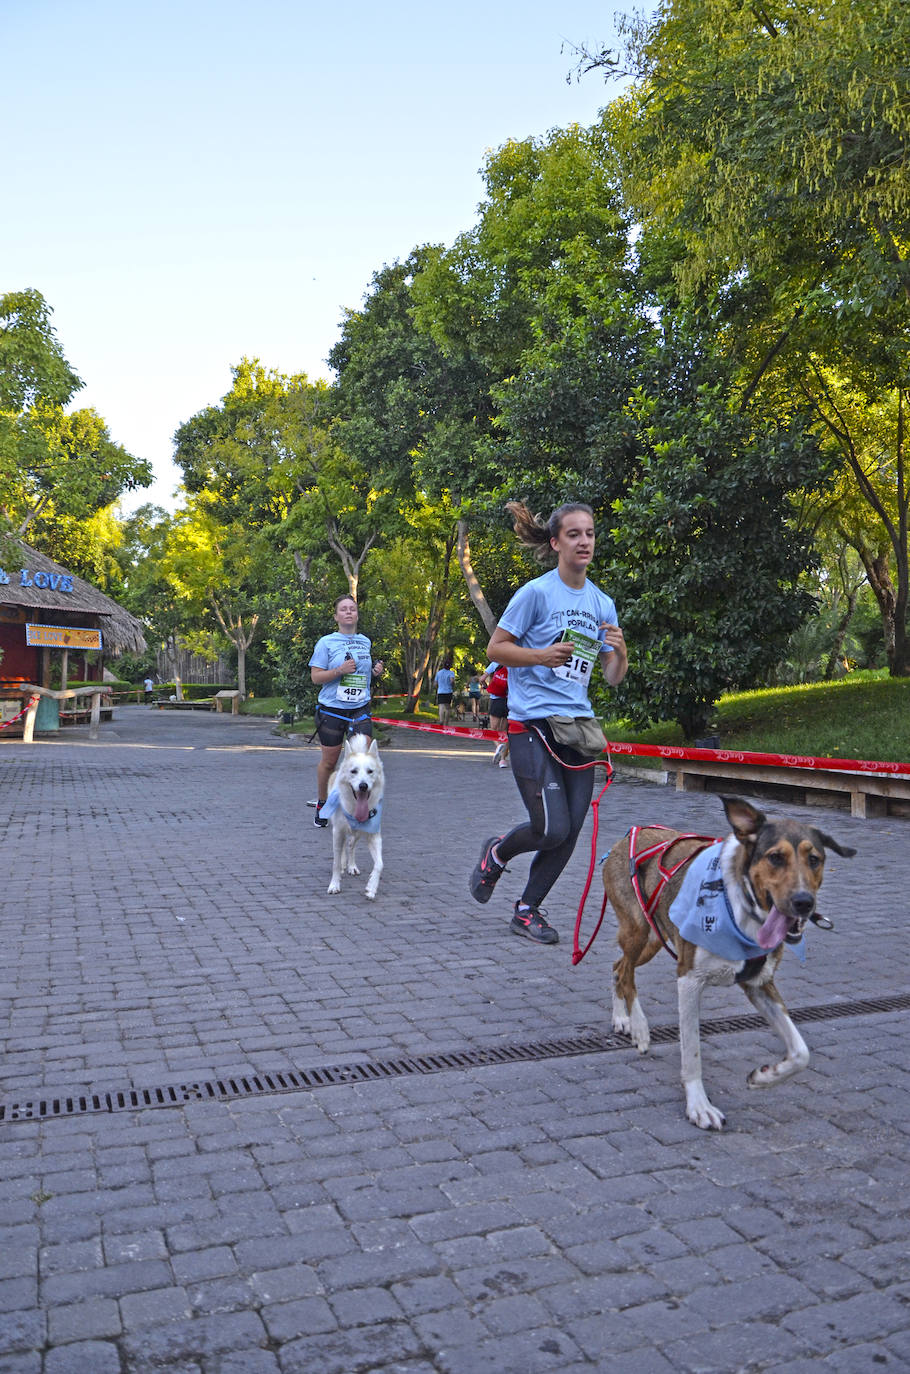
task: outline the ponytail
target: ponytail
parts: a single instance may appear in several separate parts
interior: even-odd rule
[[[543,523],[541,516],[532,514],[525,502],[513,501],[505,504],[512,517],[514,531],[520,543],[531,550],[537,560],[542,562],[554,558],[550,540],[558,537],[563,521],[571,512],[582,511],[593,517],[594,511],[588,504],[575,502],[563,504],[554,511],[547,522]]]

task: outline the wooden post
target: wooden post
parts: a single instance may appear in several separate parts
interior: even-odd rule
[[[92,703],[90,721],[90,729],[89,736],[90,740],[97,740],[99,736],[100,720],[100,712],[102,692],[97,691],[92,693]]]
[[[34,733],[35,721],[40,698],[39,694],[33,694],[26,713],[23,730],[23,743],[32,743],[34,740]]]

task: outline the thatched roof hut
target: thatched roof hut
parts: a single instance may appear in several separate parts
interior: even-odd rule
[[[0,609],[7,611],[6,618],[27,618],[31,614],[47,623],[55,616],[70,624],[76,618],[102,618],[100,623],[106,655],[115,656],[125,652],[141,654],[148,650],[141,623],[113,600],[45,555],[17,541],[6,540],[7,555],[15,547],[22,561],[18,567],[0,567]]]

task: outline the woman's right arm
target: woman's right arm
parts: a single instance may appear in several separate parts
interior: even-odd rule
[[[348,657],[343,663],[332,667],[315,665],[311,660],[310,670],[311,674],[311,681],[317,686],[321,687],[327,684],[337,681],[346,674],[356,671],[357,665],[356,660]],[[320,658],[327,659],[330,655],[330,650],[324,639],[317,643],[314,650],[313,659]]]
[[[315,685],[322,686],[340,680],[344,675],[356,671],[357,665],[356,660],[349,658],[336,667],[328,668],[311,667],[311,679]]]
[[[570,641],[560,641],[541,648],[535,648],[519,645],[514,636],[498,625],[488,643],[487,652],[489,659],[508,667],[543,666],[553,668],[560,667],[566,664],[572,655],[573,647]]]

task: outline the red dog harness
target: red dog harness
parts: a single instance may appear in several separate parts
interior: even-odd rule
[[[641,909],[652,930],[657,936],[664,948],[675,960],[679,957],[668,943],[658,926],[653,914],[665,886],[688,862],[705,849],[718,842],[718,838],[689,833],[673,834],[670,839],[662,840],[636,852],[636,840],[643,829],[665,831],[669,832],[667,827],[656,825],[630,827],[629,836],[629,863],[630,879]],[[650,897],[646,899],[642,890],[639,871],[643,864],[652,858],[656,858],[660,878]],[[669,866],[664,862],[665,857],[674,846],[682,840],[694,840],[699,842],[695,848],[676,863]]]

